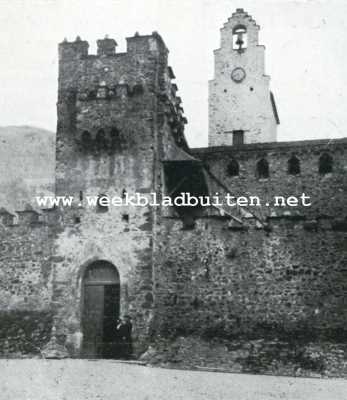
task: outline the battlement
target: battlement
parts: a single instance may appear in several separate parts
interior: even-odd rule
[[[244,210],[243,212],[244,216],[241,219],[235,218],[234,213],[230,214],[221,209],[221,210],[210,208],[201,216],[197,217],[194,224],[190,229],[194,228],[200,223],[206,223],[218,220],[220,224],[224,226],[224,229],[236,232],[253,231],[251,230],[262,231],[268,235],[272,232],[276,234],[277,230],[284,226],[288,229],[300,230],[314,234],[314,233],[331,231],[334,232],[347,232],[347,219],[345,218],[320,215],[310,216],[306,215],[300,211],[294,210],[287,210],[273,211],[262,220]],[[166,221],[172,220],[182,222],[182,229],[186,229],[184,220],[178,215],[164,216]]]
[[[0,226],[7,227],[26,226],[30,228],[34,226],[45,226],[52,225],[56,224],[58,216],[55,208],[45,209],[36,209],[30,205],[28,203],[23,209],[19,210],[11,211],[4,207],[0,207]]]
[[[89,57],[96,58],[122,56],[127,54],[146,53],[144,52],[156,53],[160,52],[167,54],[168,50],[161,36],[156,32],[154,32],[150,35],[140,35],[137,31],[134,36],[126,38],[127,44],[127,48],[126,53],[116,53],[117,41],[107,36],[103,39],[97,40],[97,54],[89,54],[89,44],[87,40],[82,40],[80,36],[76,37],[75,41],[70,42],[66,39],[61,43],[59,45],[59,61],[62,62],[70,60],[75,60],[84,59]]]
[[[78,36],[74,42],[69,42],[65,39],[59,46],[59,99],[61,95],[66,100],[74,92],[78,101],[124,99],[156,91],[158,95],[167,97],[175,108],[177,113],[182,114],[181,99],[176,96],[177,85],[171,82],[176,78],[172,69],[167,62],[168,50],[161,36],[156,31],[149,35],[140,35],[136,32],[134,36],[127,38],[127,50],[123,53],[116,53],[117,42],[112,38],[107,37],[97,40],[97,54],[88,54],[89,43]]]
[[[143,123],[141,118],[150,118],[153,112],[154,99],[161,103],[160,114],[165,115],[176,143],[182,147],[188,147],[184,135],[184,126],[187,121],[183,114],[182,99],[177,95],[178,87],[173,81],[176,75],[168,64],[168,50],[162,38],[156,31],[151,35],[141,35],[137,33],[132,37],[127,38],[127,50],[123,53],[116,53],[117,42],[112,38],[107,37],[97,40],[97,54],[88,54],[89,44],[79,37],[73,42],[65,41],[59,45],[59,79],[58,102],[58,126],[57,143],[61,141],[61,132],[65,132],[63,136],[65,142],[70,140],[71,136],[66,136],[66,127],[61,131],[62,121],[71,123],[69,130],[75,131],[73,138],[77,149],[81,149],[83,154],[101,154],[103,150],[111,154],[123,152],[143,145],[144,138],[136,135],[129,131],[129,124],[125,119],[125,113],[130,120],[132,125],[137,118],[141,128],[136,131],[143,130]]]

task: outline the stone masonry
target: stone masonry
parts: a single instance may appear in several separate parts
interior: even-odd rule
[[[295,337],[298,341],[308,336],[314,341],[345,342],[347,317],[347,223],[346,196],[347,186],[347,139],[263,143],[267,137],[276,138],[264,125],[267,134],[244,144],[228,146],[217,142],[214,147],[190,149],[184,137],[185,119],[173,72],[168,63],[168,51],[159,33],[146,36],[136,35],[127,39],[127,52],[117,54],[115,40],[107,38],[98,41],[97,55],[88,54],[88,43],[78,38],[73,42],[65,41],[59,45],[59,62],[58,117],[56,151],[56,196],[74,196],[74,206],[39,210],[28,207],[13,214],[0,208],[1,230],[0,351],[3,356],[45,354],[45,349],[59,346],[70,357],[83,357],[85,301],[85,276],[95,262],[108,263],[118,274],[120,291],[119,305],[121,314],[130,314],[133,324],[134,356],[138,356],[160,340],[174,340],[179,337],[219,340],[225,342],[256,340],[285,340]],[[188,207],[184,208],[87,206],[86,196],[119,196],[135,192],[148,196],[153,192],[174,198],[184,191],[196,195],[231,194],[235,196],[258,196],[263,204],[255,207]],[[310,197],[311,207],[273,206],[274,196],[299,196],[303,193]],[[257,41],[249,29],[248,47]]]

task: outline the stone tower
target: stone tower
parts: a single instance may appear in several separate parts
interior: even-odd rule
[[[148,188],[153,184],[152,170],[155,157],[154,152],[153,124],[152,120],[156,87],[156,74],[160,74],[161,61],[165,64],[167,49],[159,36],[136,36],[127,39],[127,53],[116,53],[116,40],[107,37],[97,41],[97,55],[88,54],[89,43],[78,38],[73,42],[62,42],[59,47],[58,125],[57,134],[56,161],[56,195],[72,195],[76,198],[85,195],[119,195],[124,190],[131,192],[144,186]]]
[[[276,141],[277,127],[279,120],[273,95],[270,91],[269,86],[270,77],[265,75],[264,58],[265,47],[258,44],[258,37],[259,27],[253,19],[242,9],[237,9],[224,25],[221,31],[221,47],[215,51],[215,78],[209,82],[209,146],[234,145],[263,142],[271,142]]]
[[[155,207],[107,204],[107,200],[126,198],[136,193],[149,199],[153,192],[160,193],[163,185],[162,166],[164,148],[175,149],[175,145],[186,146],[183,130],[186,121],[182,114],[181,99],[176,95],[177,85],[170,81],[174,78],[173,70],[167,65],[168,51],[160,35],[156,32],[144,36],[137,34],[127,39],[127,52],[116,53],[116,40],[107,37],[97,41],[97,54],[88,54],[89,43],[78,38],[73,42],[65,41],[59,45],[58,123],[56,145],[56,196],[73,196],[75,201],[72,207],[63,207],[57,211],[60,217],[56,227],[58,233],[54,244],[55,258],[52,301],[57,310],[54,323],[57,328],[57,336],[65,338],[72,354],[102,358],[108,351],[116,318],[127,313],[132,318],[135,353],[144,346],[153,315],[153,255],[159,210]],[[87,202],[93,197],[97,200],[93,205]]]

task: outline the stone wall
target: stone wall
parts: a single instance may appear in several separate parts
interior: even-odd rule
[[[282,215],[285,211],[298,212],[307,219],[325,217],[343,220],[347,214],[345,203],[347,187],[346,166],[347,139],[333,139],[331,140],[320,140],[244,145],[235,147],[230,146],[199,149],[195,149],[191,152],[195,157],[201,159],[207,169],[227,187],[233,196],[258,196],[262,201],[261,207],[252,207],[248,209],[263,219],[271,215]],[[310,197],[311,206],[305,207],[300,203],[294,207],[286,205],[282,207],[274,207],[274,196],[300,196],[303,192]],[[332,158],[332,172],[324,174],[319,172],[319,159],[326,154]],[[293,175],[288,172],[288,162],[294,155],[300,162],[300,173]],[[263,159],[268,163],[269,173],[268,178],[259,177],[257,171],[257,163]],[[222,197],[227,192],[218,182],[210,177],[209,184],[211,193],[219,192]],[[237,162],[239,169],[238,175],[230,176],[228,168],[232,160]],[[269,206],[264,205],[268,202]]]
[[[238,208],[224,207],[225,212],[207,209],[196,220],[195,228],[186,231],[183,221],[173,218],[163,218],[158,244],[158,257],[156,261],[156,281],[155,290],[156,318],[155,331],[167,336],[198,333],[201,337],[246,338],[255,339],[267,337],[272,338],[297,336],[322,337],[334,340],[344,340],[347,317],[346,296],[347,231],[345,202],[347,189],[345,156],[347,141],[343,140],[281,143],[218,148],[196,149],[191,154],[202,160],[211,195],[218,191],[221,197],[229,192],[232,196],[259,196],[261,200],[269,201],[270,206],[249,207],[243,212]],[[313,204],[309,207],[274,207],[270,200],[275,196],[298,196],[305,192]],[[326,174],[319,173],[319,157],[327,152],[333,159],[333,170]],[[269,177],[265,179],[257,177],[256,164],[263,157],[269,162]],[[294,153],[300,161],[301,172],[296,175],[287,174],[288,161]],[[239,175],[228,176],[228,164],[232,158],[239,163]],[[233,217],[240,221],[236,223]]]
[[[303,223],[284,219],[277,220],[271,223],[271,233],[252,226],[244,231],[236,231],[228,228],[228,220],[209,218],[198,220],[194,230],[182,230],[182,221],[167,220],[161,234],[159,252],[163,255],[158,261],[156,272],[155,308],[158,330],[165,335],[170,335],[199,333],[202,337],[246,338],[283,337],[298,335],[320,336],[336,338],[344,334],[347,318],[346,295],[346,232],[337,232],[322,226],[315,232],[306,231]]]
[[[32,356],[41,356],[43,347],[48,343],[51,337],[52,324],[53,320],[52,312],[48,310],[40,311],[33,309],[22,310],[22,311],[12,309],[11,311],[0,311],[0,318],[1,325],[0,332],[0,353],[2,357],[23,357],[23,355]]]
[[[195,335],[202,339],[242,340],[286,340],[290,337],[321,339],[335,341],[344,340],[347,317],[346,296],[346,140],[259,144],[191,150],[189,155],[183,131],[185,121],[172,70],[167,65],[167,49],[158,34],[128,38],[128,53],[115,54],[113,39],[99,41],[98,55],[88,55],[88,43],[80,40],[60,44],[60,61],[56,163],[56,194],[74,196],[74,206],[43,211],[41,216],[31,209],[17,211],[16,216],[0,209],[1,222],[0,349],[1,354],[40,352],[39,343],[44,346],[54,331],[54,339],[69,349],[70,355],[79,356],[82,336],[83,279],[86,269],[95,261],[107,261],[117,268],[120,277],[121,313],[131,314],[134,326],[133,336],[136,354],[146,349],[150,339]],[[194,214],[195,224],[186,224],[173,209],[168,213],[159,207],[107,207],[91,206],[86,203],[86,196],[121,196],[126,192],[169,194],[165,165],[180,166],[182,175],[186,171],[186,187],[203,194],[207,186],[210,193],[255,196],[270,204],[241,212],[241,208],[207,209]],[[303,192],[310,196],[312,207],[274,207],[271,200],[276,196],[300,196]],[[332,170],[324,174],[319,171],[319,158],[325,154],[332,158]],[[288,174],[288,160],[294,156],[300,161],[300,173]],[[259,176],[257,165],[261,159],[268,163],[269,177]],[[238,174],[230,174],[229,164],[233,160],[238,166]]]
[[[53,281],[53,274],[52,263],[53,259],[52,248],[53,239],[55,232],[54,224],[51,220],[51,214],[40,215],[30,210],[20,212],[16,220],[14,215],[9,214],[2,218],[1,232],[0,281],[0,354],[4,355],[15,354],[38,354],[43,345],[50,339],[53,313],[51,301]]]
[[[347,373],[346,353],[347,347],[346,343],[335,343],[320,341],[315,342],[296,340],[289,341],[277,340],[243,340],[203,339],[197,336],[180,336],[174,339],[158,339],[155,343],[155,347],[151,347],[140,359],[156,366],[218,372],[244,373],[318,378],[337,377],[346,377]]]

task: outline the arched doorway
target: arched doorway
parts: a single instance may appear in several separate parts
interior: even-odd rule
[[[106,261],[97,261],[89,265],[85,272],[83,280],[83,309],[82,318],[83,340],[83,356],[93,358],[111,358],[116,357],[116,351],[115,334],[118,317],[119,319],[120,299],[120,283],[119,274],[116,268],[110,263]]]

